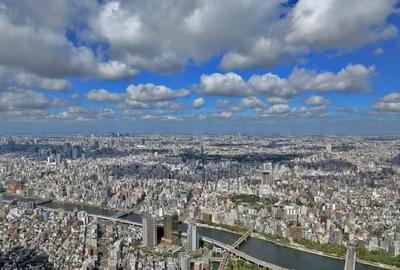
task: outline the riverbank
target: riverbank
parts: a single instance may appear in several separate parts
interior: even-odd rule
[[[265,236],[257,233],[253,233],[252,235],[254,239],[259,239],[257,240],[269,242],[282,247],[288,248],[302,252],[313,254],[318,256],[330,258],[336,260],[343,262],[344,258],[339,256],[325,253],[324,252],[308,248],[307,248],[302,245],[294,243],[284,242],[276,239],[272,239]],[[247,229],[231,228],[231,226],[216,224],[199,223],[199,226],[208,228],[214,230],[228,233],[233,234],[239,238]],[[378,268],[390,270],[399,270],[400,268],[394,266],[377,263],[365,260],[357,259],[357,262],[367,266],[377,267]],[[114,212],[117,209],[102,209],[96,206],[84,204],[79,204],[80,206],[93,208],[99,210]],[[76,203],[66,202],[58,202],[62,204],[76,205]],[[234,243],[234,237],[227,242]],[[65,205],[59,208],[65,209]]]
[[[338,260],[345,261],[345,257],[343,257],[308,248],[300,244],[287,242],[288,243],[277,240],[270,239],[259,233],[252,233],[251,237],[272,243],[281,246],[316,255],[334,259]],[[378,263],[365,260],[357,258],[357,262],[362,264],[389,270],[400,270],[400,268],[395,266]],[[244,234],[240,231],[227,228],[225,226],[218,224],[199,223],[199,226],[206,227],[213,229],[217,229],[220,230],[239,235]]]
[[[281,246],[297,250],[308,253],[326,257],[343,261],[345,260],[345,258],[332,254],[325,253],[320,251],[307,248],[299,244],[293,243],[287,243],[275,240],[270,239],[258,233],[252,233],[252,237],[265,241],[267,241],[275,244]],[[357,258],[357,262],[363,264],[381,268],[383,269],[392,270],[400,270],[400,268],[399,268],[395,266],[387,265],[368,261]]]

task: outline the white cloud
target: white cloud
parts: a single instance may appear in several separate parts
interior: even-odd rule
[[[267,73],[263,75],[254,75],[249,79],[248,84],[257,94],[264,95],[279,97],[289,97],[295,94],[296,90],[290,85],[286,79],[281,78],[277,75],[271,73]]]
[[[330,101],[326,99],[321,96],[314,95],[305,99],[304,102],[305,104],[313,106],[317,106],[326,105],[330,103]]]
[[[27,1],[14,1],[4,0],[0,11],[0,65],[12,67],[46,78],[63,79],[67,77],[79,76],[109,80],[119,80],[132,78],[141,69],[163,72],[171,72],[180,70],[191,60],[201,62],[222,54],[220,66],[226,70],[260,67],[268,67],[284,62],[292,61],[314,49],[332,49],[350,48],[392,37],[398,33],[395,26],[388,24],[388,17],[396,12],[394,6],[397,0],[371,0],[366,4],[364,0],[328,0],[316,3],[312,0],[301,0],[289,7],[286,0],[244,0],[164,1],[160,4],[157,0],[140,1],[52,1],[46,0],[39,6]],[[43,16],[43,5],[51,16]],[[52,88],[63,88],[58,85]]]
[[[267,114],[283,114],[288,113],[290,112],[290,108],[289,108],[288,104],[275,104],[268,108],[266,111]]]
[[[358,92],[366,92],[372,90],[369,81],[370,77],[374,74],[375,68],[374,66],[367,67],[360,64],[352,65],[354,64],[348,64],[345,68],[341,69],[338,73],[328,72],[316,73],[316,72],[303,69],[295,69],[288,79],[289,82],[292,87],[298,90],[313,90],[323,92],[333,91]]]
[[[286,100],[300,92],[308,91],[310,90],[320,92],[340,91],[345,92],[366,92],[371,90],[370,79],[375,70],[374,66],[367,67],[360,64],[350,64],[336,73],[330,72],[317,72],[305,69],[301,69],[295,68],[288,78],[282,78],[275,74],[269,73],[261,75],[252,75],[247,82],[238,74],[231,72],[225,74],[217,73],[209,75],[202,75],[200,81],[200,87],[202,94],[206,95],[227,96],[254,96],[265,95],[269,97],[278,97]]]
[[[71,106],[64,111],[57,113],[48,114],[47,119],[50,120],[65,120],[82,122],[86,122],[90,121],[110,119],[114,117],[115,113],[113,109],[109,108],[104,108],[100,109],[96,108],[89,108],[77,106]]]
[[[2,34],[0,41],[0,65],[2,65],[22,70],[29,73],[43,77],[54,78],[61,78],[73,76],[77,76],[94,77],[102,79],[117,79],[137,73],[129,65],[113,61],[103,62],[96,58],[95,54],[91,48],[83,45],[77,45],[71,42],[65,35],[66,31],[73,27],[68,24],[73,24],[73,16],[80,12],[84,5],[74,4],[72,2],[65,6],[66,11],[56,10],[55,14],[65,15],[63,12],[67,12],[76,13],[67,15],[68,18],[57,20],[58,19],[45,20],[36,14],[37,8],[33,8],[31,11],[24,5],[15,5],[13,0],[0,8],[0,31]],[[48,81],[44,84],[54,87],[54,81]],[[50,2],[48,5],[54,7]],[[58,88],[62,86],[57,85]]]
[[[192,103],[192,107],[197,109],[203,107],[205,104],[205,99],[201,97],[194,99]]]
[[[50,101],[45,95],[29,90],[14,90],[10,91],[5,91],[0,94],[0,112],[11,111],[19,111],[40,110],[45,110],[50,107]]]
[[[374,53],[372,53],[376,56],[378,56],[384,54],[384,49],[383,49],[379,47],[380,48],[375,49]]]
[[[58,91],[63,91],[68,89],[72,86],[71,85],[67,80],[63,79],[56,79],[44,78],[31,74],[22,72],[16,75],[16,81],[20,86],[29,87],[37,87],[41,89],[51,90]]]
[[[372,108],[374,113],[392,114],[396,114],[400,113],[400,92],[393,92],[379,99],[374,103]]]
[[[217,113],[213,114],[217,117],[226,118],[231,118],[233,115],[233,113],[228,111],[224,111],[222,112]]]
[[[113,93],[105,89],[93,89],[89,91],[87,95],[87,99],[93,101],[118,101],[122,99],[124,95],[123,94]]]
[[[115,61],[111,61],[107,63],[100,63],[98,66],[98,73],[100,78],[107,80],[117,80],[133,78],[138,72],[136,69],[132,68],[126,64],[121,62]]]
[[[201,88],[205,95],[231,96],[245,96],[249,94],[249,90],[245,82],[240,75],[232,72],[224,74],[218,73],[214,73],[210,75],[201,75],[200,82]]]
[[[239,0],[221,1],[206,0],[202,1],[189,1],[182,0],[172,2],[167,0],[161,4],[157,1],[148,1],[144,3],[140,1],[112,1],[100,6],[99,15],[91,17],[89,25],[96,37],[110,44],[109,53],[115,59],[123,61],[136,67],[165,72],[180,70],[190,58],[199,61],[203,61],[219,53],[236,49],[245,48],[254,40],[259,38],[268,28],[268,23],[278,19],[283,10],[281,3],[285,2],[281,0],[268,1],[254,0],[244,2]],[[247,18],[238,22],[237,18]]]
[[[242,99],[241,99],[240,103],[232,107],[233,110],[238,111],[249,108],[255,109],[258,108],[264,108],[265,106],[265,104],[258,98],[254,96],[250,96],[252,97],[246,97]]]
[[[146,84],[132,85],[127,86],[127,91],[126,100],[132,100],[144,102],[159,101],[173,100],[179,97],[186,97],[191,93],[185,89],[177,90],[173,90],[165,86],[161,85],[156,85],[149,83]]]
[[[372,0],[368,1],[360,0],[328,0],[324,1],[304,0],[299,0],[289,15],[291,23],[291,29],[286,38],[287,43],[302,44],[310,44],[315,47],[320,49],[333,48],[350,48],[362,45],[379,40],[390,38],[397,34],[397,30],[395,26],[386,24],[388,16],[394,12],[396,0]]]
[[[64,79],[54,79],[50,78],[42,77],[16,69],[2,66],[0,66],[0,86],[2,86],[6,89],[14,87],[21,88],[36,88],[46,90],[59,91],[63,91],[68,89],[71,87],[71,83]]]

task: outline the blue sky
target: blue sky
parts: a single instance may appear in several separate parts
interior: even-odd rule
[[[212,0],[122,1],[44,1],[41,7],[30,1],[0,0],[0,122],[0,132],[98,132],[123,131],[161,133],[233,133],[332,134],[400,134],[400,79],[399,0],[340,0],[314,1],[310,0],[288,1],[282,0],[216,1]]]

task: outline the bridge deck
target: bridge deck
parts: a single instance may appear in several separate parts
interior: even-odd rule
[[[273,270],[290,270],[287,268],[281,267],[261,260],[256,258],[236,249],[229,245],[223,243],[219,241],[206,237],[203,236],[202,238],[204,242],[205,241],[218,246],[224,249],[230,253],[241,258],[245,260],[253,263],[259,266],[267,268]]]
[[[232,245],[233,248],[237,248],[246,240],[251,236],[251,230],[249,230],[237,240]]]

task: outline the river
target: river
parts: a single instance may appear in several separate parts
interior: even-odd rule
[[[267,241],[255,238],[250,238],[241,245],[239,249],[240,250],[254,257],[286,268],[300,270],[309,270],[313,269],[324,270],[344,270],[344,261],[314,254],[280,245]],[[56,209],[61,208],[67,211],[71,211],[75,209],[97,215],[112,216],[116,215],[118,211],[109,210],[91,206],[69,203],[59,202],[48,202],[41,204],[41,206]],[[199,227],[199,234],[219,241],[228,244],[233,244],[240,235],[222,230],[205,227]],[[356,270],[377,270],[382,268],[356,263]],[[141,222],[141,216],[134,213],[121,218],[137,222]],[[181,232],[186,230],[187,226],[186,224],[180,224],[179,229]],[[13,196],[6,195],[8,196],[3,199],[8,199]]]

